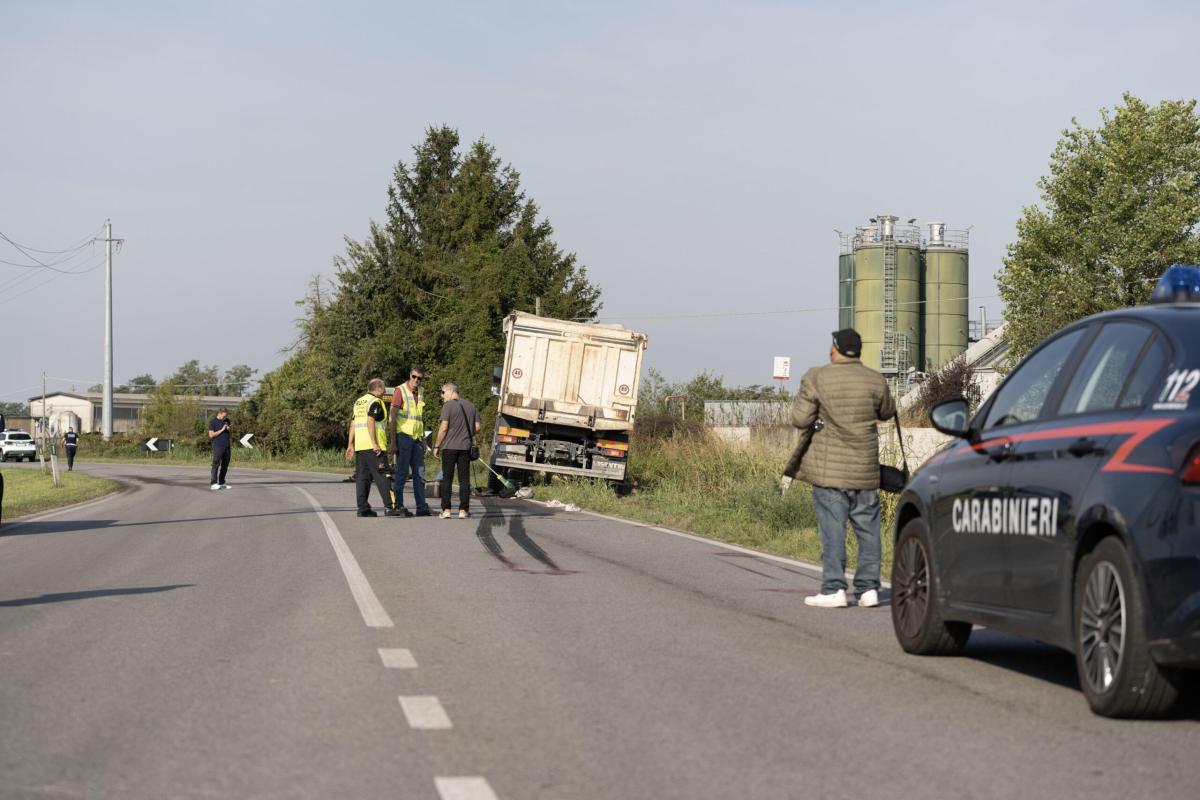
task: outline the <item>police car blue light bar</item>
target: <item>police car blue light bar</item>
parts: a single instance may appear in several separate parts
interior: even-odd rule
[[[1200,270],[1197,266],[1178,263],[1169,267],[1160,279],[1153,292],[1150,300],[1150,304],[1189,302],[1200,302]]]

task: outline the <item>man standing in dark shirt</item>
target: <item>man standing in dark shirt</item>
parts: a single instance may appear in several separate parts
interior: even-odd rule
[[[230,423],[227,417],[229,412],[223,407],[217,411],[216,417],[209,421],[208,435],[212,445],[211,490],[216,491],[230,488],[225,481],[231,457],[231,446]]]
[[[457,471],[459,486],[459,506],[458,517],[463,520],[469,516],[470,484],[469,469],[474,436],[481,428],[479,413],[471,401],[459,397],[457,384],[447,382],[442,388],[443,406],[440,417],[440,423],[434,450],[435,458],[440,454],[442,461],[441,506],[441,519],[450,518],[453,472]]]
[[[64,436],[64,444],[66,452],[68,464],[68,471],[73,471],[73,462],[75,457],[78,444],[78,434],[74,432],[73,427],[69,427],[68,431]]]

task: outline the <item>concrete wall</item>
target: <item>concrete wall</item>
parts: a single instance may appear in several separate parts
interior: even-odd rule
[[[720,439],[731,443],[749,445],[760,441],[786,448],[795,446],[799,433],[794,427],[743,427],[726,426],[709,428],[712,434]],[[914,469],[928,459],[944,444],[952,438],[931,428],[903,428],[904,447],[910,469]],[[900,455],[894,423],[889,422],[879,424],[881,460],[899,465]]]

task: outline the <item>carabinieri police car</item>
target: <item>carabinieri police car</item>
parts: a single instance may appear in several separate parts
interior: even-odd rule
[[[1092,711],[1109,717],[1149,717],[1165,715],[1200,667],[1200,268],[1175,264],[1161,279],[1148,306],[1097,314],[1063,328],[1030,353],[970,419],[965,400],[947,400],[930,411],[934,427],[957,438],[922,466],[900,497],[897,513],[891,607],[894,631],[904,651],[919,654],[955,654],[962,650],[976,624],[1062,646],[1075,654],[1080,683]]]

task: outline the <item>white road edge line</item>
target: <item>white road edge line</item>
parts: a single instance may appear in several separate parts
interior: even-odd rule
[[[823,571],[820,565],[763,552],[695,534],[665,528],[611,515],[581,509],[575,512],[636,527],[647,529],[745,554],[756,556],[767,560],[790,565],[804,569],[819,578]],[[890,581],[881,580],[881,587],[891,589]],[[527,501],[550,507],[547,501],[531,500]],[[854,574],[847,572],[845,577],[852,578]]]
[[[399,648],[379,648],[378,651],[384,666],[391,669],[414,669],[418,667],[415,659],[410,650]]]
[[[498,800],[497,796],[485,779],[481,777],[435,777],[435,785],[442,800]]]
[[[373,628],[394,627],[394,623],[378,599],[350,549],[333,521],[320,505],[313,495],[303,488],[296,486],[296,490],[304,495],[316,512],[322,523],[340,564],[350,589],[366,625]]]
[[[436,696],[399,696],[398,700],[410,727],[414,729],[425,730],[444,730],[453,728],[450,718]]]

